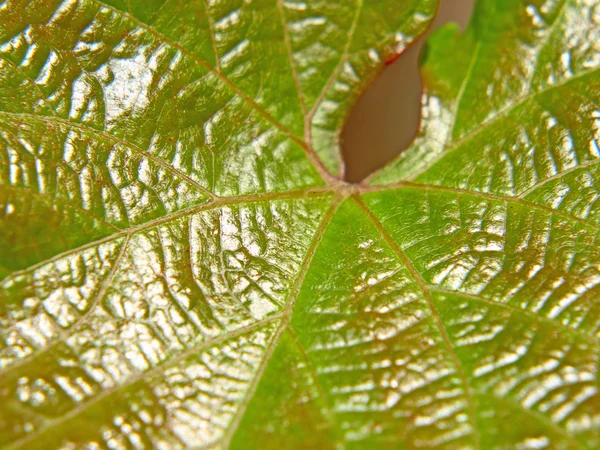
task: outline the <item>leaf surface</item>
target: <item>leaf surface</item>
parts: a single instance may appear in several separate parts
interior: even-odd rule
[[[600,6],[589,0],[481,0],[465,34],[448,25],[431,37],[422,67],[426,83],[421,134],[407,151],[360,186],[343,184],[338,134],[353,102],[382,65],[425,30],[437,9],[434,0],[299,1],[295,0],[14,1],[0,5],[0,358],[0,445],[7,448],[574,448],[600,447],[599,349],[600,323],[600,258],[599,229]]]

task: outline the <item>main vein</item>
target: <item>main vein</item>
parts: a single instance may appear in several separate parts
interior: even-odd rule
[[[218,197],[211,199],[204,203],[188,207],[172,213],[120,231],[103,238],[66,251],[39,262],[26,268],[10,273],[5,279],[29,272],[47,264],[65,257],[119,238],[137,233],[153,227],[162,225],[192,214],[231,205],[260,202],[265,201],[288,200],[327,196],[335,192],[335,189],[326,187],[324,188],[314,188],[303,190],[297,190],[268,193],[243,195],[231,197]],[[1,285],[4,280],[0,280]]]
[[[467,377],[456,353],[437,309],[434,303],[427,285],[425,281],[402,249],[375,215],[363,201],[360,197],[356,196],[354,198],[357,203],[371,221],[382,237],[396,253],[417,284],[423,296],[427,303],[433,318],[455,367],[456,372],[461,381],[469,412],[470,423],[473,433],[476,448],[480,449],[480,442],[479,431],[476,419],[476,409],[472,390]]]
[[[333,216],[344,198],[344,194],[338,194],[334,198],[330,206],[322,218],[309,246],[297,276],[293,284],[283,311],[281,314],[282,318],[281,324],[277,331],[275,336],[267,351],[257,375],[254,379],[245,397],[221,442],[223,448],[227,448],[236,431],[240,424],[248,404],[257,387],[261,377],[266,367],[267,362],[275,348],[281,334],[287,329],[290,322],[294,306],[301,289],[304,279],[321,240]]]
[[[320,160],[303,139],[297,136],[286,126],[276,119],[264,108],[226,76],[220,68],[216,68],[200,57],[179,43],[168,38],[162,33],[129,13],[118,9],[99,0],[93,0],[98,4],[118,14],[125,16],[137,25],[152,34],[160,40],[178,50],[211,72],[222,82],[228,86],[257,112],[286,136],[299,145],[304,152],[309,160],[322,178],[326,183],[330,183],[332,179],[330,175],[324,167]]]

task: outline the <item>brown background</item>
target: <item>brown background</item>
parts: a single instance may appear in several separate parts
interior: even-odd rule
[[[414,44],[392,64],[388,66],[358,101],[347,122],[342,135],[342,144],[346,169],[346,180],[355,182],[361,180],[405,149],[414,138],[420,118],[421,83],[417,66],[419,54],[426,39],[422,38]],[[444,23],[453,21],[458,23],[464,28],[469,21],[475,0],[441,0],[438,14],[430,32]]]

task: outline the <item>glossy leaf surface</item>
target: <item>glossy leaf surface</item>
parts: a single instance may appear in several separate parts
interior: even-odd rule
[[[384,62],[425,31],[437,7],[433,0],[300,1],[296,0],[105,0],[14,0],[0,5],[0,348],[0,445],[7,448],[598,448],[600,444],[599,344],[600,328],[599,158],[600,154],[600,4],[591,0],[479,0],[473,21],[463,36],[450,25],[435,33],[424,56],[425,92],[422,131],[412,147],[359,187],[340,183],[339,133],[350,106]]]

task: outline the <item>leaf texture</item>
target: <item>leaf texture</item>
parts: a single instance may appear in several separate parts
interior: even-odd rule
[[[473,21],[463,35],[451,25],[436,31],[422,60],[425,82],[422,129],[411,148],[360,186],[342,183],[339,132],[353,102],[390,56],[403,51],[429,25],[437,6],[434,0],[193,0],[11,0],[0,7],[0,447],[18,449],[125,448],[551,448],[600,448],[599,340],[600,332],[600,213],[598,173],[600,125],[600,4],[591,0],[479,0]]]

